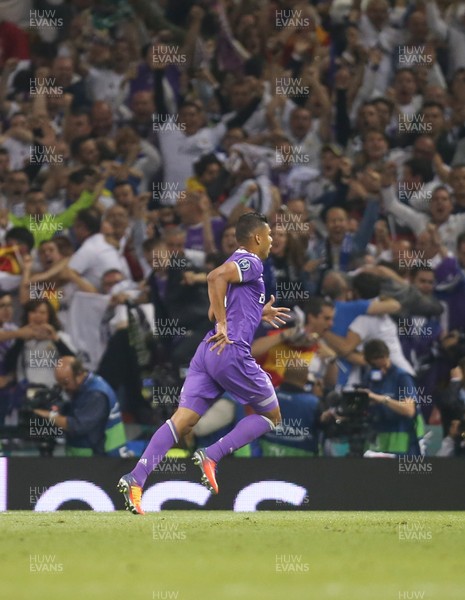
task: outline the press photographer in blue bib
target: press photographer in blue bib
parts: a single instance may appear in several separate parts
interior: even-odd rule
[[[97,374],[87,371],[79,360],[70,356],[65,356],[60,361],[60,365],[55,368],[55,377],[58,384],[70,397],[70,401],[63,404],[59,411],[43,409],[35,409],[34,413],[47,420],[56,427],[63,429],[66,440],[66,455],[71,456],[87,457],[94,456],[126,456],[126,437],[118,402],[114,391],[104,379]]]

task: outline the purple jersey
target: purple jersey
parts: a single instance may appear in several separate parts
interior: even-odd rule
[[[255,332],[261,320],[263,308],[265,303],[265,287],[263,279],[263,263],[258,256],[243,249],[237,249],[225,262],[234,262],[237,267],[241,281],[238,283],[228,284],[225,301],[227,324],[227,330],[229,339],[239,345],[244,345],[249,348],[254,337]]]
[[[192,410],[202,416],[226,390],[239,403],[250,405],[259,414],[276,409],[278,402],[270,377],[256,362],[250,352],[250,346],[257,328],[261,320],[265,299],[265,287],[262,276],[263,264],[258,256],[243,249],[239,249],[225,262],[234,262],[240,275],[240,282],[229,284],[226,293],[225,301],[228,338],[235,343],[226,346],[220,355],[210,350],[210,345],[205,342],[214,332],[210,331],[199,346],[190,364],[186,379],[181,392],[179,406]]]

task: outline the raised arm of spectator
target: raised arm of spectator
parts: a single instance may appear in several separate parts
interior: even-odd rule
[[[29,254],[23,257],[23,266],[20,285],[19,288],[19,300],[21,305],[23,305],[30,301],[31,297],[30,290],[31,292],[30,284],[32,281],[32,258]]]
[[[361,84],[350,106],[350,115],[351,123],[355,125],[358,111],[361,105],[372,96],[374,90],[376,85],[379,67],[382,59],[382,54],[380,50],[375,48],[370,51],[368,61],[365,65]]]
[[[205,12],[201,6],[194,4],[189,13],[189,26],[184,41],[182,49],[182,53],[186,56],[187,60],[184,66],[188,69],[192,67],[195,54],[195,50],[196,44],[200,35],[201,27]]]
[[[0,112],[6,115],[12,102],[7,101],[8,89],[8,81],[10,76],[14,71],[18,65],[19,59],[15,58],[10,58],[5,61],[3,69],[0,76]]]
[[[211,220],[211,202],[207,194],[203,193],[199,199],[199,205],[201,209],[202,213],[203,242],[204,250],[206,254],[213,253],[217,251],[214,238]]]
[[[381,194],[384,207],[387,212],[395,217],[396,221],[399,221],[410,228],[416,236],[426,229],[429,221],[428,216],[400,202],[397,198],[395,193],[394,186],[390,185],[389,187],[383,187]]]
[[[444,162],[440,154],[436,153],[434,156],[433,161],[434,170],[443,183],[449,183],[450,175],[451,171],[451,167]]]
[[[303,79],[303,84],[309,83],[312,95],[316,98],[321,107],[321,114],[319,124],[319,136],[322,141],[325,142],[329,141],[331,137],[331,127],[332,111],[331,100],[327,91],[320,81],[318,68],[314,66],[310,66],[305,69]]]
[[[365,208],[364,214],[356,233],[354,236],[354,246],[358,252],[363,252],[373,236],[374,226],[379,217],[379,201],[375,198],[368,198]]]
[[[445,21],[441,18],[440,12],[435,0],[426,0],[426,10],[427,24],[428,28],[433,35],[439,37],[443,41],[447,40],[448,35],[449,27]]]
[[[250,101],[248,105],[239,111],[233,116],[225,122],[228,129],[235,128],[241,128],[244,124],[252,115],[258,107],[262,99],[260,92],[256,89],[256,94],[254,98]]]
[[[337,71],[334,78],[335,96],[336,115],[335,116],[335,130],[336,140],[338,144],[345,148],[347,145],[351,131],[351,125],[348,110],[348,91],[350,76],[348,69],[342,68]]]
[[[186,33],[184,29],[176,26],[164,16],[165,9],[160,7],[158,3],[151,0],[130,0],[130,3],[148,29],[154,31],[169,30],[173,35],[174,41],[182,43]]]
[[[388,163],[384,166],[380,181],[381,185],[380,191],[383,204],[385,210],[394,216],[396,220],[400,221],[409,227],[416,236],[426,229],[430,220],[426,214],[422,214],[410,207],[401,203],[398,199],[395,192],[394,185],[397,178],[395,163]]]
[[[158,68],[153,70],[154,92],[155,103],[156,107],[156,111],[158,115],[163,117],[169,115],[169,110],[166,101],[164,90],[164,74],[165,76],[164,68]]]
[[[57,215],[56,216],[56,223],[59,223],[65,230],[73,225],[79,211],[90,207],[97,201],[103,190],[106,180],[106,179],[100,181],[96,186],[93,192],[86,190],[83,191],[77,200],[73,203],[63,212]]]

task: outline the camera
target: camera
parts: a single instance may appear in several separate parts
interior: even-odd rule
[[[56,437],[62,433],[57,428],[51,427],[49,423],[45,423],[45,419],[37,416],[33,411],[37,409],[42,409],[47,411],[54,410],[58,411],[64,403],[59,386],[48,388],[44,386],[29,386],[22,391],[16,425],[1,425],[0,430],[3,440],[3,447],[8,450],[20,444],[22,450],[31,446],[38,448],[40,456],[52,456]]]
[[[36,409],[52,410],[52,408],[56,410],[62,405],[63,401],[61,395],[61,390],[57,385],[51,388],[43,387],[29,387],[26,391],[26,398],[21,410],[24,412],[28,413]]]
[[[327,398],[334,408],[334,413],[335,419],[326,431],[326,437],[342,441],[347,441],[349,444],[349,451],[348,456],[355,457],[359,457],[363,456],[367,442],[371,437],[373,433],[372,422],[372,416],[369,408],[370,404],[369,394],[365,391],[357,388],[353,390],[346,390],[341,393],[332,392]]]
[[[339,405],[336,409],[336,413],[338,416],[357,421],[367,419],[369,415],[368,410],[370,400],[367,392],[356,389],[352,391],[343,391]]]

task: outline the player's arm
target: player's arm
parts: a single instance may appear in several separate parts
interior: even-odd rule
[[[211,316],[218,322],[226,323],[226,316],[225,299],[228,285],[232,283],[240,283],[242,278],[237,263],[233,261],[223,264],[209,273],[207,277],[208,293],[210,301],[209,317]]]
[[[210,350],[211,351],[218,347],[218,354],[221,354],[227,344],[233,343],[228,337],[227,333],[226,312],[225,301],[228,285],[232,283],[240,283],[242,280],[242,275],[239,266],[236,262],[232,261],[224,264],[210,272],[207,277],[208,293],[210,301],[209,316],[210,320],[214,319],[217,323],[216,328],[216,333],[207,340],[207,343],[214,342]]]

